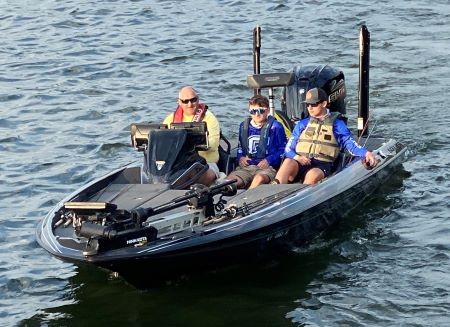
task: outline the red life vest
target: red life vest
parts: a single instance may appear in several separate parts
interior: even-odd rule
[[[198,108],[197,108],[192,121],[194,122],[198,122],[202,121],[205,115],[208,108],[207,104],[199,103]],[[173,123],[178,123],[183,122],[183,112],[182,107],[178,106],[173,116]]]

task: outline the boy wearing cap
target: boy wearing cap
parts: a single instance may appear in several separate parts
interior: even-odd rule
[[[366,149],[358,145],[352,136],[350,131],[342,120],[338,119],[339,113],[330,113],[327,107],[328,101],[328,97],[325,91],[320,88],[313,88],[306,93],[306,102],[308,110],[310,116],[298,122],[294,129],[285,149],[285,158],[274,180],[277,183],[285,184],[300,179],[305,184],[314,184],[318,182],[329,175],[334,161],[337,157],[341,148],[345,148],[351,155],[359,157],[365,157],[365,161],[370,167],[374,167],[377,163],[374,154]]]
[[[276,174],[276,169],[279,167],[286,143],[286,137],[283,126],[273,117],[269,115],[269,101],[265,96],[257,95],[250,99],[249,104],[249,113],[252,116],[240,124],[238,149],[237,156],[239,167],[225,178],[231,180],[237,180],[237,188],[253,188],[259,185],[270,183],[274,178]]]

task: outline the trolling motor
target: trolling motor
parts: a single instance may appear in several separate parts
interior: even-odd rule
[[[178,197],[167,203],[156,207],[145,208],[141,207],[129,211],[125,210],[118,210],[115,204],[100,202],[68,202],[64,204],[64,208],[60,213],[61,219],[66,221],[62,224],[58,222],[54,223],[54,228],[62,227],[68,227],[67,220],[74,226],[76,236],[89,239],[83,252],[86,256],[97,254],[98,252],[130,246],[142,246],[157,239],[157,237],[175,232],[173,226],[178,226],[177,231],[191,228],[195,225],[201,225],[206,218],[214,216],[216,212],[224,208],[225,203],[224,196],[233,196],[238,192],[234,179],[218,185],[208,187],[201,184],[195,184],[182,196]],[[184,213],[178,213],[161,217],[151,220],[152,217],[186,205],[191,209]],[[220,198],[214,204],[214,196],[221,194]]]

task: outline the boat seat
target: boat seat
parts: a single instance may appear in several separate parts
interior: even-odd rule
[[[275,110],[274,115],[275,118],[281,123],[283,127],[287,138],[289,138],[294,128],[294,122],[290,119],[289,118],[285,112],[280,110]]]
[[[235,168],[236,164],[236,154],[233,154],[231,150],[231,145],[228,139],[220,132],[220,141],[218,151],[219,149],[219,159],[218,163],[219,171],[224,172],[226,176],[227,175],[232,172]]]
[[[340,151],[338,155],[338,156],[333,163],[331,171],[331,174],[334,174],[339,172],[344,168],[347,163],[347,161],[346,163],[348,157],[345,152],[346,151]]]

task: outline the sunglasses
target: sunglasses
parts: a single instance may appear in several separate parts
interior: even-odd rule
[[[267,108],[255,108],[253,109],[249,109],[249,113],[252,115],[260,114],[258,115],[260,115],[266,112]]]
[[[320,100],[319,102],[312,104],[313,103],[308,103],[307,106],[316,107],[322,102]]]
[[[178,99],[184,104],[188,104],[189,102],[194,103],[196,103],[198,101],[198,97],[194,97],[190,99]]]

